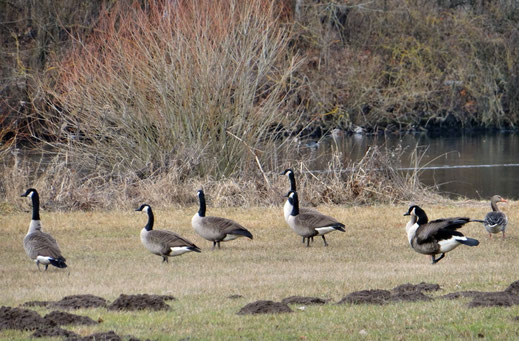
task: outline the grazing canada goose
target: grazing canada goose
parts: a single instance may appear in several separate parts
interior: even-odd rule
[[[457,230],[467,223],[473,221],[465,217],[457,217],[433,220],[429,222],[425,211],[416,205],[412,205],[404,216],[412,216],[406,227],[409,243],[414,250],[422,254],[431,255],[432,259],[432,265],[441,260],[445,255],[445,253],[450,251],[462,244],[470,246],[476,246],[480,243],[478,240],[466,237],[462,233]],[[441,254],[440,258],[435,258],[435,254]]]
[[[142,244],[152,253],[159,256],[162,256],[164,262],[168,263],[168,257],[178,256],[188,252],[196,252],[200,253],[201,251],[195,244],[173,232],[161,230],[153,230],[154,220],[154,216],[151,208],[148,204],[143,204],[135,211],[145,211],[148,215],[148,222],[142,230],[140,235]]]
[[[67,268],[66,260],[62,255],[59,247],[55,239],[51,235],[41,231],[42,227],[39,212],[39,194],[35,189],[29,188],[21,197],[30,197],[32,200],[33,209],[32,218],[30,223],[28,232],[24,239],[24,248],[28,256],[35,261],[40,271],[40,263],[44,265],[47,271],[49,263],[50,264],[59,268]]]
[[[290,183],[290,191],[296,191],[296,186],[295,177],[294,173],[292,169],[288,168],[281,174],[283,175],[287,175],[289,179]],[[284,217],[288,225],[288,219],[290,215],[292,210],[292,206],[287,199],[284,206]],[[312,213],[320,213],[316,210],[311,208],[302,207],[299,207],[299,213],[301,214]],[[306,238],[307,237],[302,236],[302,242],[304,243]],[[313,243],[313,237],[310,237],[310,238]]]
[[[206,205],[205,196],[203,190],[198,190],[197,194],[199,199],[200,205],[199,211],[192,217],[192,226],[197,233],[204,238],[213,242],[213,250],[217,244],[220,249],[220,242],[233,240],[240,237],[245,237],[253,239],[252,234],[245,228],[232,220],[220,217],[206,216]]]
[[[314,212],[309,212],[301,213],[299,209],[298,196],[296,191],[289,191],[287,195],[290,208],[290,215],[288,218],[287,222],[292,229],[300,236],[307,238],[307,247],[309,247],[310,238],[314,236],[321,235],[325,246],[329,246],[325,238],[325,234],[334,231],[338,231],[345,232],[344,227],[346,226],[330,216],[324,215],[316,211]]]
[[[507,226],[508,221],[507,217],[505,213],[500,211],[497,205],[498,202],[508,202],[499,195],[494,195],[491,199],[491,205],[492,211],[487,213],[484,219],[483,223],[485,228],[489,233],[489,238],[491,238],[492,233],[497,233],[502,232],[503,239],[505,239],[505,230]]]

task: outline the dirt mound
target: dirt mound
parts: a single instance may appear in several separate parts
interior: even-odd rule
[[[503,291],[509,294],[519,296],[519,280],[510,284],[510,286],[506,289]]]
[[[254,302],[250,303],[241,308],[237,314],[241,315],[252,314],[262,314],[283,313],[288,313],[293,311],[284,303],[271,301],[267,300],[261,300]]]
[[[129,295],[121,294],[112,304],[108,306],[108,310],[125,310],[129,311],[140,310],[144,310],[146,309],[155,311],[162,310],[168,310],[172,309],[164,302],[164,299],[159,296],[155,295],[142,294],[136,295]]]
[[[41,327],[47,327],[49,323],[44,319],[35,311],[25,309],[2,306],[0,309],[0,330],[6,329],[27,330],[33,330],[37,329]]]
[[[44,319],[52,324],[59,326],[64,325],[93,325],[99,323],[86,316],[81,316],[59,311],[53,311],[45,316]]]
[[[337,304],[343,304],[347,303],[356,304],[384,304],[388,302],[391,296],[391,292],[387,290],[374,289],[372,290],[365,290],[353,292],[342,298]]]
[[[446,295],[442,296],[442,298],[450,299],[454,299],[462,297],[472,298],[472,301],[467,305],[470,307],[507,306],[519,305],[519,281],[515,281],[508,286],[504,291],[492,292],[469,291],[465,291],[450,293]]]
[[[164,301],[173,301],[177,299],[174,296],[170,295],[150,295],[150,296],[159,298],[163,300]]]
[[[322,299],[317,297],[294,296],[293,296],[289,296],[291,297],[284,298],[281,302],[281,303],[290,304],[311,305],[317,305],[326,304],[329,300]]]
[[[139,339],[132,336],[126,336],[122,337],[118,335],[113,331],[108,331],[110,332],[104,332],[92,334],[88,336],[84,337],[76,336],[66,338],[65,341],[118,341],[122,340],[135,341],[139,341]]]
[[[86,294],[88,295],[76,295],[66,296],[61,300],[56,302],[52,302],[49,306],[56,309],[75,309],[90,308],[105,307],[107,306],[107,302],[104,298],[92,295]]]
[[[519,304],[519,296],[510,294],[504,291],[502,292],[487,293],[485,294],[479,295],[473,298],[472,302],[468,303],[468,307],[477,307],[500,306],[504,306],[506,307]]]
[[[49,326],[47,327],[41,327],[37,329],[36,330],[32,335],[32,337],[36,338],[49,337],[68,337],[66,338],[75,337],[79,337],[76,333],[60,328],[56,326]]]

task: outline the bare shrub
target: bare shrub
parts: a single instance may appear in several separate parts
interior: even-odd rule
[[[187,176],[206,175],[221,176],[244,173],[257,166],[257,160],[268,160],[276,135],[271,132],[284,121],[286,103],[292,95],[292,75],[298,64],[298,57],[287,56],[289,35],[287,29],[278,22],[275,4],[262,1],[200,1],[166,1],[150,2],[143,8],[135,3],[129,7],[122,1],[101,15],[97,31],[87,41],[78,41],[75,48],[65,61],[59,61],[55,78],[47,81],[47,92],[54,111],[41,113],[53,126],[51,133],[59,138],[53,145],[60,151],[67,150],[70,159],[81,171],[121,180],[130,172],[137,172],[142,179],[177,165],[184,168]]]

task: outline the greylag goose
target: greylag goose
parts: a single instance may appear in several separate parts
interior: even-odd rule
[[[503,239],[505,239],[505,230],[507,226],[508,220],[507,216],[504,212],[500,211],[497,205],[498,202],[508,202],[499,195],[494,195],[491,199],[491,205],[492,211],[487,213],[484,219],[483,223],[485,228],[489,233],[489,238],[491,238],[492,234],[502,232]]]

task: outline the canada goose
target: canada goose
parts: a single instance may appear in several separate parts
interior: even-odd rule
[[[480,243],[478,240],[466,237],[462,233],[457,230],[467,223],[473,221],[465,217],[457,217],[433,220],[429,222],[425,211],[416,205],[412,205],[403,216],[412,216],[406,227],[409,243],[414,250],[422,254],[431,255],[432,259],[432,265],[441,260],[445,255],[445,253],[450,251],[462,244],[470,246],[476,246]],[[435,254],[441,254],[440,258],[435,258]]]
[[[144,228],[141,231],[140,235],[142,244],[152,253],[159,256],[162,256],[164,262],[168,263],[168,257],[178,256],[188,252],[196,252],[200,253],[201,251],[195,244],[173,232],[161,230],[153,230],[154,220],[154,216],[151,208],[148,204],[143,204],[135,211],[145,211],[148,215],[148,221]]]
[[[290,191],[296,191],[296,186],[295,177],[294,173],[292,169],[288,168],[281,174],[283,175],[287,175],[289,179],[290,183]],[[288,219],[290,215],[292,210],[292,206],[287,199],[284,206],[284,217],[288,225]],[[311,208],[302,207],[299,207],[299,213],[301,214],[312,213],[320,213],[316,210]],[[304,243],[306,238],[306,237],[302,236],[302,243]],[[312,243],[313,241],[313,237],[310,237],[311,241]]]
[[[334,231],[338,231],[345,232],[344,227],[346,226],[335,219],[329,216],[324,215],[316,211],[312,212],[301,213],[299,209],[298,196],[296,191],[289,191],[287,195],[291,211],[290,215],[288,218],[287,222],[292,229],[299,235],[307,238],[307,247],[309,247],[310,238],[314,236],[321,235],[325,246],[329,246],[325,238],[325,234]]]
[[[66,260],[62,255],[59,247],[55,239],[51,235],[41,231],[42,227],[39,212],[39,195],[35,188],[29,188],[25,193],[20,196],[25,197],[30,197],[32,200],[33,209],[32,218],[30,223],[28,232],[24,239],[24,248],[28,256],[35,261],[40,271],[40,263],[44,265],[47,271],[49,263],[50,264],[59,268],[67,268]]]
[[[497,233],[501,231],[502,233],[503,239],[505,239],[505,230],[507,226],[508,221],[507,217],[505,213],[500,211],[497,205],[498,202],[508,202],[499,195],[494,195],[491,199],[491,205],[492,211],[487,213],[484,219],[483,223],[485,228],[489,233],[489,238],[491,238],[492,233]]]
[[[200,204],[200,210],[192,217],[192,226],[199,235],[208,240],[213,242],[213,250],[217,244],[220,249],[220,241],[226,241],[233,240],[240,237],[246,237],[253,239],[252,234],[245,228],[239,224],[229,219],[219,217],[207,216],[205,215],[206,209],[206,205],[205,196],[203,190],[198,190],[197,194]]]

